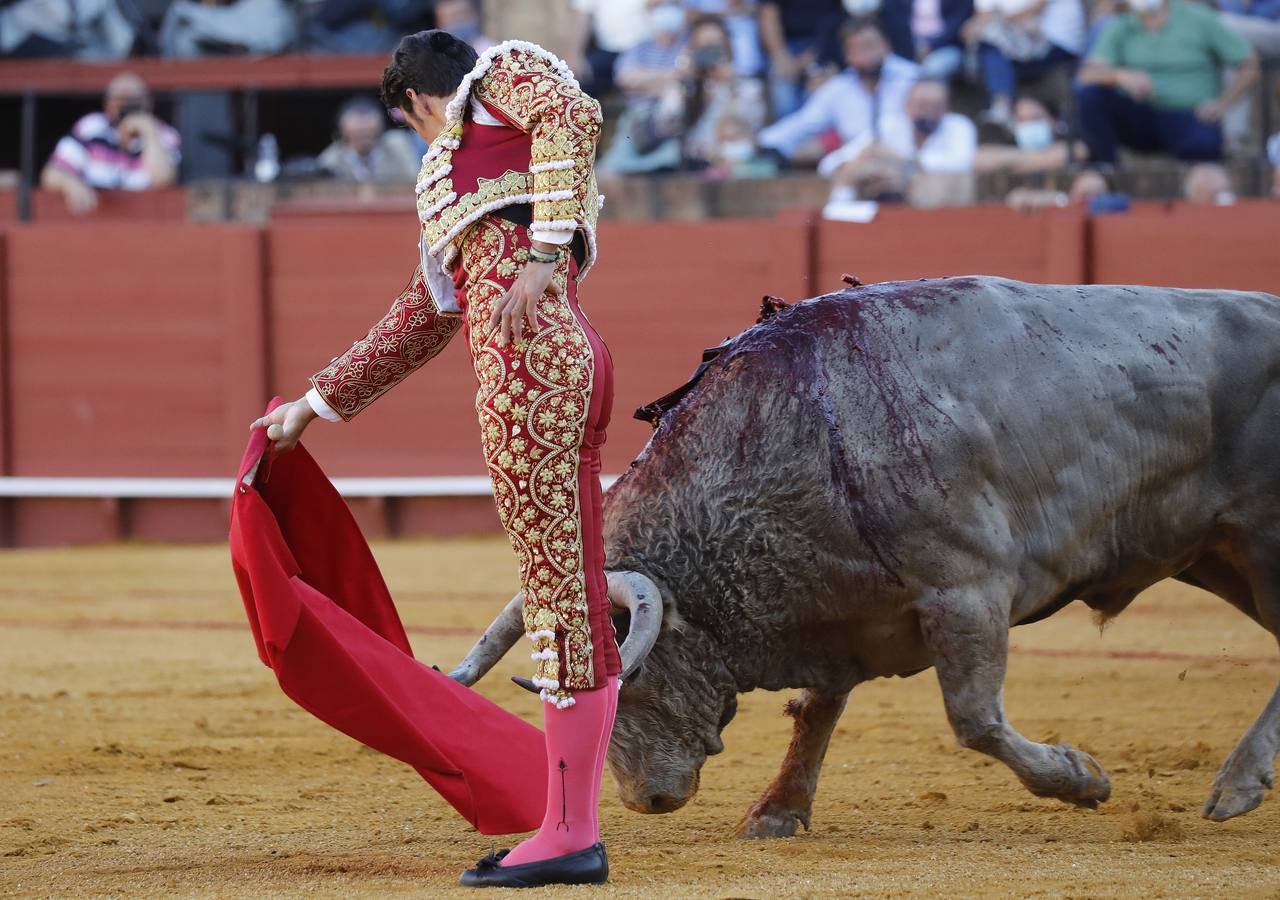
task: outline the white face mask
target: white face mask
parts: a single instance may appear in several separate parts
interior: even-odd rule
[[[686,22],[685,15],[681,7],[671,4],[654,7],[649,14],[649,24],[653,33],[669,35],[678,34],[684,30]]]
[[[851,16],[858,18],[865,17],[873,14],[879,10],[881,5],[881,0],[843,0],[843,5],[847,13]]]
[[[1053,142],[1053,131],[1051,123],[1046,119],[1036,119],[1016,123],[1014,127],[1014,135],[1017,146],[1022,150],[1032,152],[1047,149]]]
[[[1128,4],[1133,11],[1140,14],[1156,12],[1162,8],[1164,4],[1164,0],[1128,0]]]
[[[720,148],[720,155],[725,161],[733,163],[741,163],[751,160],[755,153],[755,147],[753,141],[749,139],[737,139],[724,142]]]

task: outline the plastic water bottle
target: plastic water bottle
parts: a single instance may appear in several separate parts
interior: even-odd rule
[[[280,173],[279,154],[277,141],[273,134],[267,133],[261,136],[258,142],[256,157],[253,168],[254,178],[259,182],[266,183],[274,181]]]

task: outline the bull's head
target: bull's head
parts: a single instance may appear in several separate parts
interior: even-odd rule
[[[623,687],[619,695],[618,714],[607,755],[624,804],[635,811],[650,813],[672,812],[682,806],[697,792],[700,769],[707,757],[723,750],[719,734],[736,711],[736,689],[709,637],[701,629],[685,627],[654,581],[637,572],[609,572],[608,581],[609,598],[614,608],[614,625],[619,637]],[[523,635],[522,594],[518,594],[502,611],[450,676],[468,686],[475,684]],[[664,629],[664,607],[669,621]]]

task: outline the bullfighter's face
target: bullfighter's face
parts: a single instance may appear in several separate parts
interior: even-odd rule
[[[632,810],[645,813],[666,813],[681,808],[698,791],[700,770],[707,757],[723,750],[720,733],[736,711],[736,689],[710,641],[699,628],[665,628],[641,667],[624,684],[620,693],[617,718],[607,756],[623,803]],[[618,622],[620,639],[624,627]]]

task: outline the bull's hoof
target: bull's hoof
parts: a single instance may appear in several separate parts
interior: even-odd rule
[[[782,804],[770,803],[762,800],[749,809],[737,825],[734,832],[736,837],[745,839],[793,837],[797,832],[800,825],[809,830],[810,820],[809,811],[789,808]]]
[[[1047,745],[1043,748],[1050,754],[1049,769],[1034,783],[1027,784],[1036,796],[1051,797],[1086,808],[1095,809],[1110,798],[1111,786],[1109,777],[1100,764],[1088,753],[1065,745]]]
[[[1260,764],[1248,758],[1249,754],[1233,753],[1215,778],[1209,797],[1202,810],[1203,817],[1215,821],[1224,821],[1249,812],[1259,806],[1264,797],[1264,792],[1273,787],[1274,780],[1272,766],[1265,762]]]

